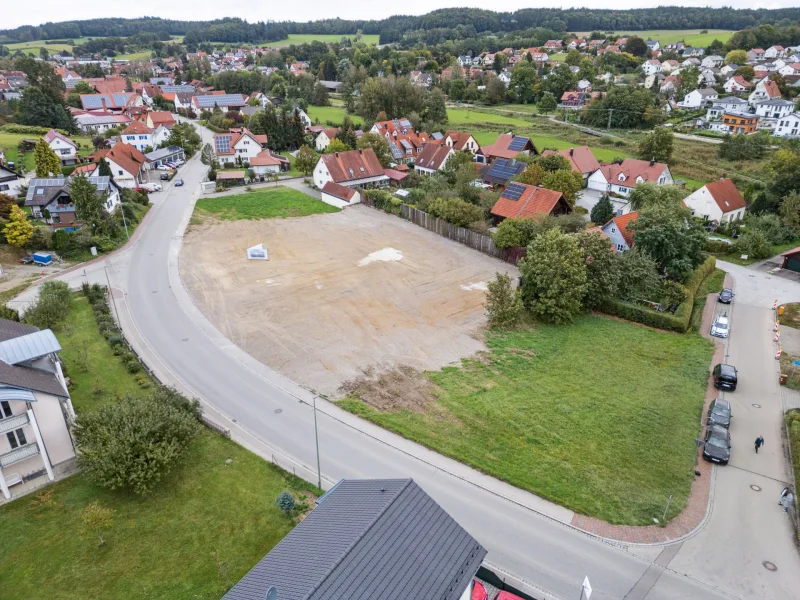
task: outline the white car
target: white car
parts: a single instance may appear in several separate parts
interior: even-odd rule
[[[172,169],[172,168],[166,165],[162,164],[163,165],[159,165],[156,170],[165,171],[171,171]]]
[[[163,187],[159,184],[155,183],[145,183],[140,186],[140,187],[151,193],[154,192],[161,191]]]
[[[722,338],[727,338],[729,334],[729,319],[726,313],[721,315],[719,315],[712,325],[710,332],[711,336]]]

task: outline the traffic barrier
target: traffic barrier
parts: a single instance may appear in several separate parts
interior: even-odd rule
[[[780,338],[780,331],[778,331],[775,334],[773,342],[778,342]]]
[[[777,309],[777,299],[776,299],[773,304],[773,305],[772,309],[775,310]]]
[[[779,321],[776,321],[773,327],[773,332],[777,332],[779,329]]]
[[[780,359],[782,352],[782,347],[779,347],[776,353],[775,359],[778,360]]]

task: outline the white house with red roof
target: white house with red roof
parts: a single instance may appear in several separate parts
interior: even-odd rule
[[[101,158],[105,158],[111,170],[114,181],[118,186],[131,188],[146,181],[147,159],[136,147],[123,143],[117,143],[113,148],[100,150],[95,155],[95,162],[99,162]]]
[[[748,100],[749,104],[752,106],[761,102],[777,98],[781,98],[781,93],[776,82],[768,79],[763,79],[757,83],[753,92],[749,95]]]
[[[675,183],[667,164],[650,161],[632,159],[626,159],[619,163],[611,163],[603,165],[589,177],[587,187],[600,192],[617,194],[624,197],[628,196],[635,187],[641,183],[651,183],[657,185],[667,185]]]
[[[62,165],[75,165],[78,159],[78,147],[76,143],[68,137],[60,133],[54,129],[50,129],[43,137],[52,151],[60,158]]]
[[[609,239],[613,247],[619,252],[625,252],[631,249],[634,243],[633,234],[629,227],[631,223],[635,222],[639,214],[638,212],[630,212],[624,215],[614,217],[601,228],[602,233]]]
[[[779,45],[774,45],[765,50],[762,56],[767,59],[781,58],[786,56],[786,51],[784,47]]]
[[[655,59],[651,59],[646,61],[642,65],[642,70],[645,75],[654,75],[660,73],[662,70],[662,65],[660,61]]]
[[[329,181],[321,189],[321,200],[326,203],[341,209],[361,202],[361,193],[356,189],[348,187]]]
[[[152,128],[140,121],[133,121],[129,126],[120,133],[120,138],[122,142],[130,145],[142,152],[148,151],[155,149],[169,138],[171,131],[162,125]]]
[[[430,175],[435,174],[444,169],[449,158],[455,154],[454,148],[449,145],[436,142],[429,142],[415,161],[413,169],[419,173]]]
[[[266,134],[257,135],[252,133],[248,128],[235,128],[226,133],[214,134],[214,148],[216,157],[224,162],[232,162],[239,158],[244,161],[248,161],[260,154],[264,146],[266,146],[268,140]]]
[[[718,223],[733,222],[743,219],[746,211],[746,203],[733,182],[729,179],[722,178],[718,181],[710,182],[688,196],[683,202],[692,210],[692,216],[698,216],[708,221],[714,221]]]
[[[734,75],[724,83],[723,88],[727,93],[732,94],[739,95],[753,88],[755,84],[746,80],[740,75]]]
[[[389,179],[372,148],[362,149],[321,155],[313,173],[313,182],[321,190],[327,182],[331,181],[346,187],[363,188],[382,187],[388,185]]]

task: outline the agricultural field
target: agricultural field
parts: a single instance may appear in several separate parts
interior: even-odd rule
[[[486,112],[484,108],[477,110],[466,108],[451,108],[447,108],[449,124],[454,126],[459,125],[469,125],[482,123],[513,126],[514,127],[527,127],[531,126],[531,122],[517,117],[501,114],[494,112]]]
[[[348,37],[353,40],[355,39],[355,34],[349,35],[325,34],[289,34],[287,38],[283,40],[265,43],[264,45],[272,47],[283,47],[296,44],[310,43],[314,41],[318,41],[326,43],[333,43],[340,42],[343,37]],[[379,34],[366,34],[361,37],[361,42],[370,45],[377,45],[379,40]]]
[[[142,51],[128,54],[117,55],[112,59],[119,60],[145,60],[151,58],[152,54],[151,50]]]
[[[343,123],[344,117],[348,115],[344,107],[330,106],[309,106],[306,112],[313,121],[318,120],[320,124],[325,124],[328,122],[339,124]],[[360,126],[362,122],[361,116],[355,115],[349,115],[355,125]]]
[[[706,48],[716,39],[723,43],[727,42],[736,31],[730,30],[723,30],[713,29],[705,30],[696,29],[692,30],[656,30],[622,31],[612,33],[621,37],[627,37],[632,35],[636,35],[646,40],[657,40],[662,46],[674,42],[682,41],[691,46]],[[582,32],[575,35],[587,35],[592,32]],[[701,33],[701,31],[707,31],[707,33]]]

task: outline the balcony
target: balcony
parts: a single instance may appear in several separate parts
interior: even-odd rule
[[[6,467],[22,461],[39,454],[38,444],[35,442],[20,447],[0,456],[0,467]]]
[[[2,434],[12,430],[20,428],[29,423],[29,418],[27,412],[26,412],[0,420],[0,434]]]

